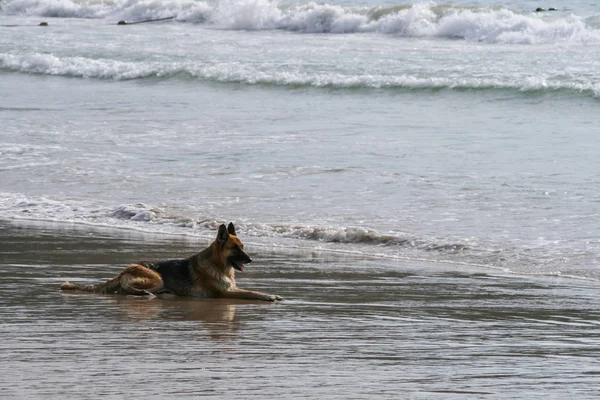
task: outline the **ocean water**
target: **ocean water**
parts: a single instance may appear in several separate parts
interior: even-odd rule
[[[476,267],[518,275],[564,276],[592,281],[600,280],[600,173],[598,132],[600,84],[600,3],[578,0],[565,5],[539,1],[509,2],[398,3],[387,1],[276,2],[263,0],[213,1],[169,0],[137,1],[0,0],[0,219],[15,221],[26,220],[61,222],[202,238],[212,238],[219,223],[233,221],[246,242],[258,246],[288,248],[450,265],[457,269]],[[167,18],[162,21],[117,26],[117,21],[137,22]],[[557,7],[557,11],[533,12],[538,7]]]
[[[600,298],[595,282],[547,277],[524,277],[473,268],[457,268],[452,264],[405,262],[379,258],[288,249],[269,250],[246,245],[255,260],[236,280],[241,287],[282,295],[287,300],[277,303],[224,299],[154,298],[126,296],[61,293],[57,286],[66,278],[82,282],[99,282],[121,271],[123,262],[149,258],[168,259],[198,251],[196,239],[75,225],[0,221],[0,389],[8,399],[122,398],[169,399],[191,398],[304,399],[597,399],[600,368]]]

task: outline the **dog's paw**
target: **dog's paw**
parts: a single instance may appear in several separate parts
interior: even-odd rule
[[[284,298],[278,295],[267,295],[268,302],[269,301],[273,302],[278,301],[282,301],[283,299]]]

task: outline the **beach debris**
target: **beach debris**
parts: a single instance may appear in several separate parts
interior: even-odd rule
[[[117,25],[130,25],[143,23],[158,22],[163,21],[170,20],[175,18],[175,16],[171,16],[171,17],[160,18],[156,19],[151,19],[138,21],[130,22],[125,20],[121,20],[117,22]]]

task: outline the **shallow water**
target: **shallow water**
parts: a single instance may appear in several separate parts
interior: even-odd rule
[[[476,265],[524,275],[568,275],[600,281],[600,224],[598,116],[600,40],[599,3],[575,0],[552,13],[533,13],[540,1],[496,3],[491,1],[399,4],[384,0],[337,0],[322,4],[257,0],[94,2],[75,0],[13,0],[0,2],[0,218],[57,221],[208,237],[219,223],[234,220],[252,241],[284,247],[361,252],[366,255]],[[174,20],[118,27],[118,19],[168,18]],[[49,27],[31,26],[48,19]]]
[[[63,279],[94,283],[120,272],[121,265],[140,259],[166,259],[195,253],[202,245],[189,241],[120,231],[82,230],[67,226],[26,226],[2,223],[0,246],[0,387],[7,398],[163,397],[318,398],[596,398],[600,371],[600,314],[598,288],[582,281],[554,278],[532,278],[498,275],[482,270],[328,254],[246,247],[255,260],[237,280],[240,287],[280,294],[287,300],[277,304],[246,301],[165,298],[152,300],[132,297],[61,293],[58,288]]]
[[[600,279],[598,124],[600,8],[596,1],[575,0],[564,6],[532,1],[397,4],[387,0],[334,0],[320,4],[251,0],[156,0],[91,2],[76,0],[0,0],[0,222],[0,292],[0,391],[6,398],[150,397],[327,398],[595,398],[600,374],[598,287]],[[286,302],[275,304],[238,301],[61,294],[58,287],[65,279],[92,284],[116,275],[127,262],[183,257],[198,251],[214,237],[218,224],[233,220],[254,261],[238,279],[239,286],[284,295]],[[122,27],[115,21],[169,17],[173,20]],[[560,6],[555,13],[532,13],[538,7]],[[53,225],[25,221],[75,223]],[[34,27],[44,18],[50,26]]]

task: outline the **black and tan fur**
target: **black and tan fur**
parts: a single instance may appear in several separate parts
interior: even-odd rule
[[[236,235],[234,226],[231,222],[226,229],[225,225],[220,226],[216,238],[209,247],[197,254],[186,259],[165,261],[156,263],[144,262],[129,265],[122,273],[102,284],[86,286],[65,282],[61,285],[61,290],[75,290],[99,293],[114,293],[140,295],[153,295],[163,293],[170,293],[181,296],[190,296],[199,295],[207,297],[214,297],[274,301],[283,300],[280,296],[237,288],[234,269],[244,271],[244,263],[251,263],[251,259],[243,250],[243,245]]]

